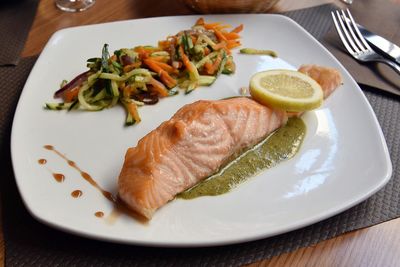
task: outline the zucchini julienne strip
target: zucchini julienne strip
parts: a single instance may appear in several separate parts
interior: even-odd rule
[[[107,97],[106,89],[104,88],[101,90],[93,97],[92,102],[97,102]]]
[[[198,82],[194,82],[193,81],[189,82],[187,87],[185,91],[185,94],[189,94],[190,93],[198,87]]]
[[[186,55],[182,46],[180,46],[179,49],[179,53],[181,57],[183,63],[185,67],[189,74],[189,79],[193,82],[197,82],[199,78],[199,74],[195,64],[188,59],[190,58]]]
[[[222,75],[223,74],[229,75],[234,73],[236,69],[236,66],[233,60],[232,56],[227,56],[227,60],[225,65],[222,71]]]
[[[212,85],[215,81],[217,77],[215,76],[204,75],[200,75],[199,78],[199,80],[198,85],[201,86],[208,86]]]
[[[163,57],[168,57],[169,59],[170,55],[168,52],[164,51],[157,51],[152,53],[151,53],[150,57],[160,57],[158,56]]]
[[[275,58],[278,56],[276,52],[272,50],[264,50],[249,48],[244,48],[240,49],[240,51],[241,54],[259,55],[268,55]]]
[[[127,112],[126,120],[125,121],[125,125],[129,126],[140,122],[141,120],[140,116],[139,116],[136,103],[130,99],[128,99],[122,98],[121,101],[125,108]]]
[[[87,102],[85,95],[85,93],[87,93],[90,88],[88,84],[86,82],[81,88],[78,94],[78,99],[81,106],[85,109],[91,111],[98,111],[103,109],[104,107],[105,106],[98,105],[94,105]]]
[[[118,86],[116,82],[117,81],[111,80],[111,84],[112,94],[113,97],[118,97],[119,95],[119,91]]]
[[[111,84],[112,94],[113,95],[112,100],[109,106],[109,107],[113,107],[114,106],[118,103],[119,97],[119,91],[118,86],[116,82],[117,81],[111,80]]]
[[[213,48],[214,46],[215,48],[216,43],[210,39],[207,35],[203,34],[201,34],[198,39],[197,42],[197,43],[201,43],[203,41],[209,45],[209,46]]]
[[[219,54],[217,53],[219,52],[216,51],[212,52],[203,58],[198,62],[195,65],[197,69],[199,69],[203,67],[206,62],[211,62],[211,60]]]
[[[127,73],[121,76],[111,73],[101,73],[99,76],[100,79],[107,79],[122,82],[127,80],[133,76],[136,75],[151,76],[151,74],[149,70],[142,68],[137,68],[139,69],[134,69]]]
[[[46,103],[44,108],[46,109],[53,110],[66,110],[70,109],[70,107],[75,103],[73,102],[67,103],[61,102],[63,103]]]
[[[227,57],[225,52],[223,49],[221,53],[222,55],[222,59],[218,70],[216,76],[217,78],[220,75],[225,67],[227,61]]]

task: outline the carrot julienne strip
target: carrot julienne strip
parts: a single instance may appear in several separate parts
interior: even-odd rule
[[[204,25],[205,24],[204,20],[205,19],[201,17],[196,21],[195,25]]]
[[[193,67],[194,66],[190,64],[190,61],[187,55],[185,54],[182,46],[179,47],[179,52],[182,59],[182,61],[184,65],[188,71],[192,71],[192,72],[194,71]]]
[[[208,62],[204,65],[205,69],[207,73],[207,74],[212,75],[216,72],[218,68],[221,63],[222,59],[222,56],[220,55],[218,55],[216,59],[212,64]],[[207,64],[208,63],[210,64]]]
[[[152,85],[154,90],[161,96],[165,97],[169,95],[168,91],[164,85],[163,84],[152,77],[149,82]]]
[[[170,65],[167,64],[159,61],[154,61],[155,65],[156,64],[164,70],[168,72],[169,74],[174,73],[174,74],[178,74],[178,71]]]
[[[229,40],[217,29],[214,29],[214,32],[217,37],[220,41],[225,41]]]
[[[240,25],[233,29],[231,32],[238,33],[242,31],[244,27],[243,24],[240,24]]]
[[[140,117],[138,113],[137,106],[134,102],[128,102],[126,105],[128,111],[136,122],[140,122],[141,121]]]
[[[228,40],[232,40],[239,39],[240,37],[240,35],[238,33],[234,32],[222,32],[222,33],[225,37]]]
[[[150,59],[144,59],[144,63],[152,70],[156,72],[160,77],[161,80],[170,88],[176,86],[177,82],[174,78],[173,78],[162,68],[157,64],[157,62]]]
[[[130,71],[141,66],[141,62],[137,62],[130,64],[123,67],[123,70],[125,73]]]

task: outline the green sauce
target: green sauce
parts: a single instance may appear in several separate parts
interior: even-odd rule
[[[243,153],[234,160],[229,163],[217,173],[204,180],[193,187],[179,194],[177,198],[191,199],[203,196],[214,196],[223,194],[228,192],[240,184],[261,171],[270,168],[283,161],[292,158],[298,151],[303,141],[306,131],[306,127],[303,121],[299,118],[291,118],[286,125],[282,127],[267,137],[258,144]]]

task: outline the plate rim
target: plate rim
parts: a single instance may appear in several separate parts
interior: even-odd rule
[[[65,32],[102,26],[105,25],[129,23],[138,21],[166,19],[181,17],[199,17],[199,15],[169,16],[134,19],[71,27],[59,30],[52,35],[34,65],[26,81],[19,98],[13,119],[10,142],[12,165],[18,190],[22,200],[29,213],[36,219],[41,222],[52,227],[66,232],[93,239],[123,244],[150,246],[151,247],[205,247],[226,245],[247,242],[266,238],[288,232],[308,226],[336,215],[360,203],[371,196],[382,188],[390,179],[392,175],[392,163],[386,141],[376,115],[366,97],[362,92],[359,86],[344,66],[315,38],[294,20],[286,16],[278,14],[227,14],[225,15],[220,14],[216,15],[203,15],[203,17],[219,17],[227,16],[238,17],[244,15],[255,17],[276,17],[280,19],[285,20],[294,25],[304,34],[310,38],[338,65],[345,71],[344,75],[350,78],[351,82],[356,86],[355,90],[357,95],[370,112],[372,119],[380,138],[380,144],[383,149],[385,157],[384,175],[375,188],[365,193],[363,197],[349,200],[338,207],[333,207],[322,214],[314,215],[312,219],[306,219],[290,224],[291,226],[271,234],[255,235],[243,238],[218,241],[202,242],[171,242],[140,240],[131,240],[102,236],[86,232],[80,229],[70,228],[56,224],[43,218],[35,212],[33,207],[26,200],[20,184],[23,180],[16,178],[20,176],[16,165],[15,138],[15,122],[21,108],[20,103],[23,95],[31,81],[36,70],[38,64],[43,58],[47,49],[52,46],[51,43],[57,37]]]

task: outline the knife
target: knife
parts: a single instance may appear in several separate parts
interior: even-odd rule
[[[399,47],[393,43],[392,43],[384,38],[369,31],[361,25],[357,24],[357,26],[360,31],[360,32],[370,45],[374,48],[378,50],[396,63],[400,65],[400,47]]]

